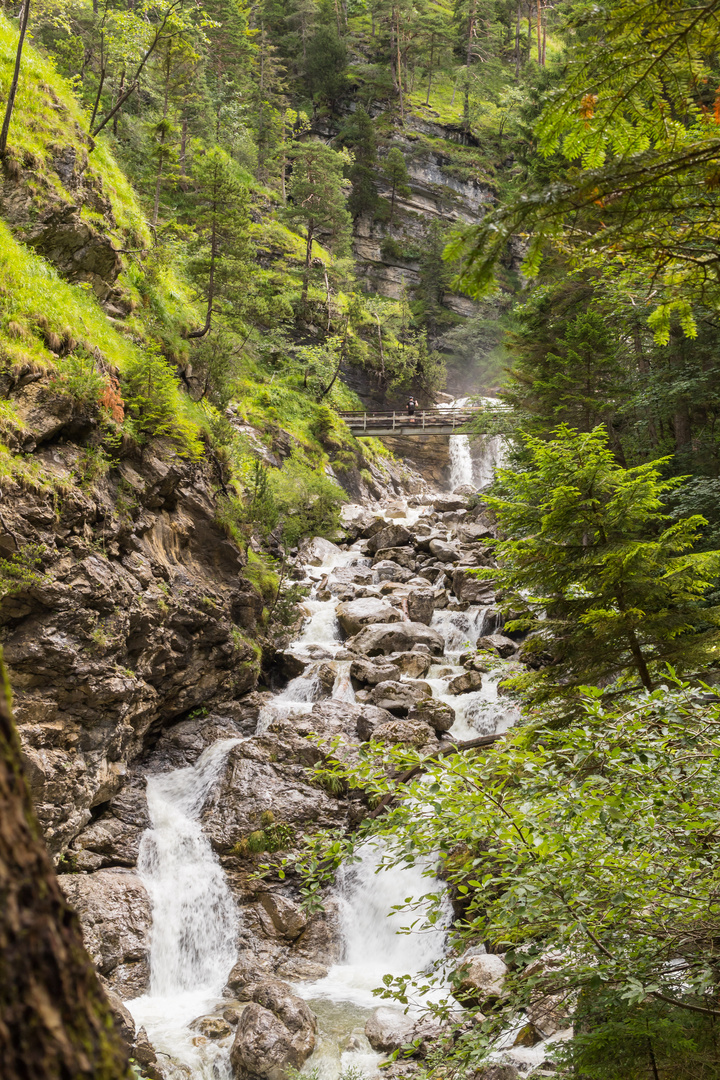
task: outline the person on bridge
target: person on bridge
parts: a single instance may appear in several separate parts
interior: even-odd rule
[[[414,417],[416,405],[417,403],[413,396],[411,396],[408,401],[407,406],[407,413],[411,423],[414,423]]]

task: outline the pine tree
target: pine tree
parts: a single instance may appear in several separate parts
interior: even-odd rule
[[[529,680],[533,700],[568,694],[582,684],[603,684],[633,672],[645,688],[651,689],[665,662],[691,670],[704,665],[717,654],[720,609],[708,607],[705,597],[720,567],[720,552],[692,553],[706,520],[697,514],[671,523],[663,510],[663,498],[682,483],[680,479],[661,480],[662,460],[630,469],[619,466],[608,446],[607,433],[600,427],[586,434],[561,425],[548,442],[528,435],[524,440],[530,463],[526,471],[500,470],[502,494],[486,500],[496,514],[504,539],[495,544],[500,570],[480,571],[481,576],[494,578],[504,595],[504,608],[525,613],[508,626],[534,632],[525,649],[525,656],[540,658],[541,671]]]
[[[291,223],[304,225],[306,232],[306,252],[301,301],[307,300],[312,261],[312,248],[314,240],[322,235],[335,253],[341,253],[347,248],[350,234],[351,218],[346,206],[346,192],[347,182],[343,180],[344,158],[325,144],[315,141],[298,145],[289,155],[293,164],[289,193],[290,204],[285,212],[285,216]]]
[[[396,196],[407,197],[412,193],[408,183],[409,176],[404,156],[398,147],[393,146],[389,151],[383,167],[383,173],[389,182],[391,189],[390,216],[388,220],[392,223],[394,212]]]
[[[352,184],[352,191],[348,200],[348,208],[354,220],[365,213],[373,214],[378,204],[378,197],[374,178],[377,167],[377,141],[373,122],[365,108],[360,105],[340,130],[340,138],[344,145],[349,146],[352,150],[354,160],[349,173],[349,178]]]

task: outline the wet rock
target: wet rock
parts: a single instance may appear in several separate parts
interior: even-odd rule
[[[232,1026],[224,1017],[212,1016],[205,1016],[197,1019],[190,1024],[190,1027],[211,1040],[220,1040],[229,1037],[232,1033]]]
[[[418,681],[387,681],[377,684],[371,694],[370,699],[375,706],[405,715],[418,701],[431,696],[431,689],[428,684]]]
[[[486,1008],[503,995],[507,968],[501,957],[495,954],[481,954],[471,956],[462,961],[458,969],[459,982],[452,994],[461,1001],[476,1003],[481,1009]]]
[[[526,1014],[534,1026],[540,1033],[543,1038],[547,1038],[568,1027],[568,1019],[569,1013],[566,1003],[560,995],[552,995],[548,994],[529,1005],[526,1009]]]
[[[394,624],[380,624],[364,628],[346,644],[351,650],[369,656],[385,655],[398,652],[410,652],[417,644],[423,644],[428,646],[432,654],[441,655],[444,650],[444,640],[438,632],[421,623],[409,622]]]
[[[455,677],[448,682],[448,692],[451,694],[463,694],[476,691],[480,689],[482,685],[482,675],[477,670],[470,670],[463,674]]]
[[[433,501],[436,512],[441,513],[445,513],[467,509],[468,501],[466,497],[455,495],[435,497]]]
[[[473,1074],[472,1080],[520,1080],[520,1074],[518,1070],[515,1066],[508,1064],[490,1064],[482,1067]]]
[[[381,562],[391,561],[408,570],[415,571],[416,567],[416,560],[411,548],[381,548],[376,554],[374,560],[374,565]]]
[[[358,704],[331,700],[317,703],[307,718],[309,723],[317,733],[331,738],[340,734],[350,741],[360,734],[366,724],[373,726],[394,719],[389,712],[372,704]]]
[[[239,996],[245,986],[259,981],[262,973],[259,968],[257,957],[250,953],[246,953],[237,960],[228,977],[226,985],[226,991],[233,996]]]
[[[352,543],[360,537],[368,538],[386,526],[385,520],[364,507],[354,504],[344,505],[340,512],[340,519],[348,540]]]
[[[502,634],[497,633],[480,638],[477,643],[478,649],[486,649],[494,651],[502,658],[508,658],[516,652],[518,647],[517,643]]]
[[[336,612],[337,618],[344,632],[349,635],[357,634],[365,626],[379,623],[384,624],[402,621],[402,613],[387,602],[379,598],[369,597],[339,604]]]
[[[372,737],[377,741],[389,744],[400,744],[412,746],[418,749],[427,748],[429,753],[437,744],[434,732],[426,723],[416,719],[396,719],[390,722],[378,726],[374,729]]]
[[[374,565],[374,569],[380,582],[386,581],[407,582],[413,577],[414,571],[401,566],[396,562],[388,559],[384,559]]]
[[[131,1049],[135,1041],[136,1035],[135,1022],[131,1014],[118,994],[112,989],[103,976],[99,976],[101,982],[111,1010],[116,1028],[126,1046]]]
[[[398,674],[407,676],[411,678],[421,678],[425,676],[433,662],[428,645],[421,642],[416,644],[410,652],[395,653],[386,656],[386,662],[392,664]]]
[[[149,987],[148,938],[151,923],[151,911],[150,900],[144,886],[137,875],[126,871],[102,869],[90,874],[61,874],[58,879],[66,897],[79,916],[85,945],[95,966],[121,998],[127,999],[142,995]]]
[[[414,589],[407,597],[407,607],[408,615],[411,621],[430,624],[435,608],[435,596],[433,591],[429,590]]]
[[[430,697],[417,702],[410,710],[408,714],[408,720],[418,720],[428,725],[437,732],[444,732],[450,730],[456,718],[455,710],[450,705],[435,698]]]
[[[491,581],[481,579],[474,575],[470,569],[458,568],[453,571],[452,580],[452,590],[455,596],[460,600],[467,603],[484,605],[493,602],[495,587]]]
[[[464,520],[458,527],[457,531],[458,537],[463,542],[471,543],[494,537],[493,531],[487,525],[480,522]]]
[[[300,956],[292,956],[277,968],[277,974],[284,978],[296,981],[316,981],[326,976],[328,972],[328,967],[324,965],[304,958]]]
[[[305,929],[307,925],[307,917],[300,907],[289,899],[278,894],[267,893],[260,896],[260,903],[264,911],[269,917],[277,932],[290,940],[296,939]]]
[[[341,555],[341,550],[337,545],[326,539],[321,537],[315,537],[302,544],[298,557],[298,561],[313,566],[321,566],[330,561],[334,557]]]
[[[230,1054],[234,1076],[239,1080],[283,1080],[289,1067],[299,1069],[314,1049],[318,1023],[306,1003],[291,993],[288,986],[278,980],[265,980],[250,988],[253,1000],[245,1009],[238,1023]]]
[[[288,651],[281,651],[276,654],[276,661],[283,675],[290,679],[295,678],[303,674],[311,662],[309,656],[295,653]]]
[[[351,679],[363,686],[374,686],[381,682],[394,679],[397,675],[397,669],[392,663],[374,664],[369,661],[359,660],[354,660],[351,665],[350,670]]]
[[[402,547],[411,542],[411,533],[406,527],[400,524],[392,524],[375,533],[368,539],[368,550],[372,555],[384,548],[393,548]]]
[[[434,539],[429,542],[429,549],[432,555],[442,563],[449,563],[456,562],[459,557],[459,549],[457,545],[440,539]]]
[[[379,1007],[368,1019],[365,1026],[365,1033],[373,1050],[386,1053],[391,1052],[403,1046],[411,1040],[416,1021],[399,1010],[387,1007]]]
[[[133,1050],[133,1056],[142,1070],[143,1074],[153,1080],[165,1080],[165,1073],[159,1066],[157,1060],[157,1056],[144,1027],[141,1027],[138,1032]]]

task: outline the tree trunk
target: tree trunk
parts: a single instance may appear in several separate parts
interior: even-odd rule
[[[30,0],[25,0],[22,11],[20,27],[20,33],[16,52],[15,63],[2,129],[0,133],[0,156],[5,155],[11,118],[19,80],[22,53],[29,15]]]
[[[2,1080],[58,1080],[66,1077],[75,1080],[118,1080],[130,1077],[127,1052],[113,1025],[111,1013],[83,944],[78,918],[65,902],[35,817],[21,764],[20,747],[8,703],[9,695],[4,668],[0,666],[0,1057]]]
[[[396,37],[397,59],[397,81],[399,96],[401,124],[404,126],[404,105],[402,79],[402,62],[400,44],[400,20],[399,7],[395,8],[396,18],[396,24],[397,30]]]
[[[434,46],[434,33],[431,36],[431,44],[427,91],[425,104],[429,107],[432,77],[433,72]]]
[[[541,0],[537,0],[537,44],[538,62],[539,66],[542,66],[542,17]]]
[[[471,5],[469,13],[468,39],[467,44],[464,101],[463,114],[463,125],[466,132],[470,129],[469,112],[470,78],[472,55],[472,45],[476,13],[477,0],[471,0]]]
[[[520,56],[520,33],[521,11],[521,0],[518,0],[517,4],[516,15],[515,49],[515,76],[516,80],[519,80],[521,63]]]
[[[303,303],[307,303],[310,272],[311,268],[314,225],[312,220],[308,223],[307,234],[305,268],[304,272],[301,299]]]
[[[211,232],[211,253],[208,284],[208,296],[206,314],[206,320],[204,326],[198,330],[192,331],[187,335],[189,339],[194,339],[203,337],[208,333],[211,328],[212,316],[214,300],[214,288],[215,270],[218,252],[217,237],[217,201],[213,202],[213,214]]]

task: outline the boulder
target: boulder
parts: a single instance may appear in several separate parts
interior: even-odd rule
[[[372,692],[370,700],[377,707],[391,711],[406,714],[418,701],[431,696],[431,690],[427,683],[416,681],[385,681],[376,685]]]
[[[270,919],[273,926],[278,933],[290,940],[295,940],[305,929],[307,925],[307,917],[301,908],[289,899],[278,894],[267,893],[260,896],[260,904],[263,910]]]
[[[521,1075],[517,1068],[510,1064],[491,1064],[483,1066],[473,1074],[473,1080],[520,1080]]]
[[[518,648],[518,644],[508,637],[498,633],[497,633],[480,638],[477,643],[478,649],[485,649],[492,650],[498,654],[501,658],[507,658],[515,653]]]
[[[115,1026],[123,1042],[129,1050],[133,1047],[136,1036],[135,1022],[131,1014],[118,994],[112,990],[103,977],[99,976],[112,1013]]]
[[[377,726],[373,732],[373,738],[377,741],[389,744],[402,744],[412,746],[419,749],[425,747],[437,745],[434,731],[425,723],[417,719],[413,720],[406,719],[395,719],[389,722]]]
[[[306,1005],[298,997],[297,1002],[303,1006],[307,1015],[305,1028],[295,1032],[290,1029],[279,1014],[255,1002],[251,1003],[244,1009],[237,1026],[230,1053],[230,1059],[234,1077],[238,1080],[284,1080],[289,1068],[299,1069],[315,1047],[316,1020]]]
[[[149,897],[143,884],[137,875],[129,871],[102,869],[90,874],[62,874],[58,879],[66,898],[79,916],[85,945],[96,968],[108,981],[112,989],[123,999],[141,996],[149,987],[148,941],[151,923],[151,907]]]
[[[434,539],[429,542],[429,549],[432,555],[442,563],[450,563],[458,560],[459,556],[459,550],[457,544],[438,539]]]
[[[480,579],[469,568],[456,568],[452,575],[452,590],[455,596],[461,601],[473,604],[485,605],[494,602],[495,585],[492,581]]]
[[[232,1034],[232,1028],[229,1022],[221,1016],[203,1016],[192,1022],[190,1027],[211,1040],[218,1040],[226,1038]]]
[[[403,622],[401,623],[377,624],[364,628],[346,644],[351,650],[368,656],[387,655],[391,653],[412,651],[417,644],[427,645],[433,655],[442,655],[445,644],[441,634],[422,623],[414,622]]]
[[[415,1025],[414,1020],[399,1010],[387,1007],[378,1007],[368,1019],[365,1026],[365,1034],[373,1049],[378,1052],[389,1053],[408,1043],[412,1037]]]
[[[297,561],[313,566],[321,566],[327,564],[333,558],[341,554],[341,549],[336,545],[327,539],[320,537],[316,537],[303,544]]]
[[[407,605],[408,615],[411,621],[430,624],[435,608],[435,598],[433,590],[424,590],[419,588],[411,591],[407,598]]]
[[[414,571],[401,566],[395,561],[384,559],[374,565],[374,569],[380,582],[386,581],[405,582],[409,581],[414,575]]]
[[[374,664],[369,661],[361,660],[353,660],[350,669],[351,679],[364,686],[374,686],[381,682],[397,678],[397,668],[391,663]]]
[[[404,675],[410,678],[423,678],[432,664],[432,659],[428,645],[420,643],[412,651],[388,655],[385,662],[391,664],[397,673],[395,677]]]
[[[373,705],[363,705],[335,700],[317,702],[307,717],[315,733],[332,737],[339,735],[352,739],[356,734],[361,720],[368,721],[373,725],[386,722],[394,718],[390,713]]]
[[[472,543],[493,537],[493,532],[487,525],[476,521],[468,521],[464,520],[458,527],[458,536],[463,542]]]
[[[399,547],[380,548],[376,554],[373,561],[373,565],[385,561],[391,561],[406,569],[414,571],[416,567],[416,560],[412,549]]]
[[[401,621],[403,617],[401,612],[379,597],[366,597],[339,604],[336,610],[337,619],[344,632],[349,635],[354,635],[367,625],[382,623],[386,624]]]
[[[259,961],[253,953],[247,952],[238,958],[227,979],[226,989],[232,996],[239,997],[245,986],[257,982],[260,976]]]
[[[457,676],[450,680],[447,691],[451,694],[463,694],[473,692],[479,690],[482,685],[482,675],[477,671],[472,669],[462,674]]]
[[[408,714],[408,720],[418,720],[428,725],[437,732],[449,731],[455,720],[455,710],[446,703],[434,698],[429,697],[417,702],[410,710]]]
[[[456,495],[448,495],[434,498],[434,508],[437,513],[444,513],[467,509],[468,501],[467,497]]]
[[[502,996],[508,968],[501,957],[495,954],[480,954],[470,956],[463,960],[457,970],[459,981],[453,993],[460,1001],[476,1003],[481,1009],[488,1006]]]
[[[411,534],[405,526],[400,524],[393,524],[387,526],[379,531],[374,533],[368,540],[368,551],[372,554],[383,548],[388,548],[401,547],[407,545],[411,539]]]

